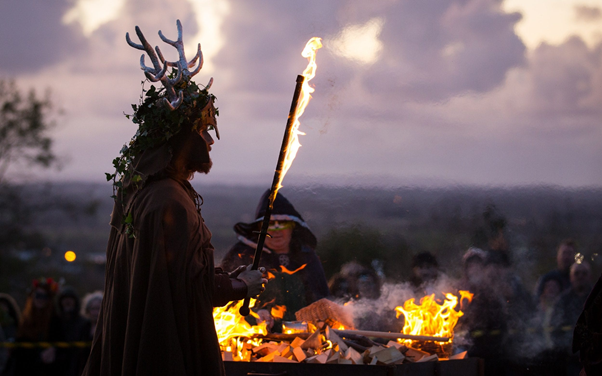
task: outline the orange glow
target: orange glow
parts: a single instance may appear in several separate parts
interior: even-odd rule
[[[454,330],[458,320],[463,314],[462,310],[456,311],[455,309],[458,304],[458,297],[448,292],[444,301],[440,305],[435,299],[435,294],[423,297],[420,301],[420,305],[416,305],[414,297],[403,303],[403,307],[399,306],[395,308],[397,316],[404,315],[404,322],[403,333],[413,335],[424,335],[429,336],[448,337],[453,340]],[[474,295],[467,291],[460,291],[461,299],[466,299],[470,301]],[[407,344],[411,344],[412,341],[406,339]]]
[[[297,269],[293,271],[288,270],[285,266],[281,265],[280,264],[281,270],[282,272],[287,274],[291,275],[305,268],[307,264],[303,264],[302,266]]]
[[[68,250],[64,255],[65,260],[69,262],[71,262],[75,261],[76,257],[76,253],[72,251]]]
[[[283,305],[281,306],[276,305],[276,306],[271,309],[271,315],[272,317],[281,319],[283,318],[286,311],[286,306]]]
[[[267,273],[268,275],[268,279],[274,279],[275,277],[276,276],[272,273],[268,271]]]
[[[278,189],[282,187],[281,184],[286,174],[293,162],[296,156],[298,150],[301,145],[299,141],[299,135],[305,135],[299,129],[300,124],[299,119],[307,106],[315,89],[309,86],[309,81],[314,78],[317,66],[316,61],[316,53],[318,49],[322,47],[321,38],[317,37],[312,37],[307,43],[301,54],[303,57],[307,58],[309,62],[303,73],[305,79],[303,83],[297,108],[296,116],[291,127],[290,136],[282,170],[278,184]]]
[[[217,336],[221,351],[225,351],[232,352],[234,360],[241,361],[249,361],[251,357],[250,349],[254,346],[258,346],[261,342],[261,339],[251,338],[256,335],[267,335],[267,323],[263,322],[254,326],[250,325],[245,319],[245,317],[239,314],[239,308],[243,305],[243,300],[240,301],[221,307],[214,308],[213,315]],[[259,321],[259,316],[250,309],[250,315]],[[256,300],[251,299],[249,307],[254,307]]]

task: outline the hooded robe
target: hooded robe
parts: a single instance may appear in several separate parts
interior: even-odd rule
[[[264,247],[259,265],[266,268],[273,276],[263,293],[257,299],[255,309],[270,309],[276,306],[286,306],[286,311],[283,316],[283,320],[296,320],[295,313],[300,309],[312,303],[330,295],[324,271],[320,261],[314,250],[317,245],[317,239],[299,213],[290,202],[279,192],[274,200],[271,221],[290,221],[296,223],[292,235],[289,255],[280,255]],[[223,259],[221,265],[225,270],[232,270],[241,265],[249,264],[253,262],[258,236],[258,230],[263,220],[269,197],[269,190],[263,194],[256,209],[255,220],[251,223],[237,223],[234,228],[239,240],[228,252]]]
[[[231,300],[244,298],[247,292],[234,291],[228,275],[214,268],[213,249],[210,233],[195,202],[196,194],[186,179],[174,176],[148,173],[152,178],[145,181],[143,188],[131,191],[127,196],[119,196],[113,210],[107,257],[104,297],[89,359],[83,376],[110,376],[225,375],[212,314],[213,307],[224,305]],[[143,157],[137,167],[141,171],[156,171],[167,163],[156,164],[157,160],[168,161],[172,158],[165,147],[154,151],[145,152],[148,158]],[[135,237],[126,235],[123,212],[132,214]],[[153,168],[143,166],[145,160],[151,161]],[[128,182],[124,186],[127,192]]]

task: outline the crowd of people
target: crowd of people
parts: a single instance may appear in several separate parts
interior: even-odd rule
[[[466,307],[458,328],[457,351],[467,349],[469,355],[486,359],[487,374],[508,374],[509,363],[545,364],[557,374],[578,374],[580,367],[577,356],[573,354],[573,331],[592,286],[592,271],[587,262],[575,263],[576,245],[572,240],[563,240],[557,248],[557,268],[540,277],[533,295],[526,289],[517,275],[507,248],[493,246],[486,250],[470,247],[463,256],[463,272],[460,280],[454,281],[447,277],[433,254],[426,252],[417,254],[412,258],[411,273],[405,284],[416,299],[432,294],[440,294],[441,281],[457,290],[467,290],[475,294],[472,303]],[[0,342],[15,343],[14,348],[0,348],[0,375],[80,375],[85,366],[99,315],[103,296],[101,292],[87,293],[81,302],[73,288],[60,286],[52,279],[34,280],[22,311],[9,295],[0,294]],[[317,240],[302,216],[284,196],[277,194],[261,263],[269,272],[270,283],[259,297],[254,308],[261,320],[267,320],[270,331],[279,332],[283,321],[295,320],[295,312],[325,297],[338,302],[355,301],[377,301],[381,295],[383,275],[370,266],[349,262],[327,281],[320,261],[315,251]],[[226,271],[238,270],[252,263],[258,231],[265,214],[268,192],[260,199],[254,222],[234,225],[238,241],[223,258],[220,268]],[[365,329],[400,330],[400,321],[384,314],[375,321],[375,314],[366,320],[356,316],[356,325]],[[272,317],[273,308],[286,307],[280,316]],[[20,347],[19,343],[38,343],[36,347]],[[46,347],[38,344],[48,342]]]
[[[442,285],[449,291],[467,290],[475,294],[472,302],[463,308],[465,314],[459,322],[457,333],[464,333],[457,340],[457,351],[468,350],[468,356],[484,358],[488,375],[513,375],[512,367],[522,366],[543,369],[550,375],[578,375],[581,368],[578,355],[579,345],[573,343],[573,332],[586,303],[594,282],[591,267],[587,261],[576,259],[576,244],[572,239],[566,239],[559,243],[557,250],[557,268],[540,277],[533,294],[526,288],[519,277],[506,247],[488,249],[470,248],[464,253],[462,277],[456,282],[444,274],[435,256],[428,252],[418,254],[413,257],[411,275],[406,282],[408,288],[416,299],[432,294],[440,295]],[[341,271],[331,278],[329,285],[334,297],[345,300],[378,299],[377,292],[381,282],[375,273],[368,268],[351,263],[342,267]],[[391,321],[379,320],[381,330],[392,330]]]
[[[496,242],[487,250],[472,247],[463,254],[463,276],[455,282],[445,275],[434,255],[427,252],[417,254],[412,258],[411,274],[405,283],[415,298],[440,293],[441,280],[449,287],[474,293],[474,300],[465,309],[465,314],[458,327],[458,333],[465,333],[458,341],[457,350],[467,349],[469,356],[484,358],[490,374],[506,374],[510,360],[514,363],[547,364],[558,374],[578,374],[580,367],[572,345],[573,331],[592,286],[592,270],[587,262],[575,262],[576,246],[572,240],[563,240],[557,248],[557,268],[540,277],[533,295],[526,289],[517,275],[507,248],[493,246],[504,242]],[[73,288],[60,286],[52,279],[34,280],[22,311],[9,295],[0,294],[1,342],[14,343],[16,347],[0,349],[0,375],[80,375],[85,365],[101,307],[102,292],[85,294],[82,303]],[[270,280],[265,292],[259,296],[254,309],[262,320],[267,320],[271,331],[279,332],[283,321],[295,319],[295,312],[325,297],[339,302],[364,300],[378,301],[384,280],[372,267],[349,262],[327,281],[319,259],[315,252],[317,240],[302,216],[284,196],[277,194],[261,263],[269,272]],[[267,191],[260,200],[254,222],[238,223],[234,226],[238,241],[222,259],[221,269],[231,271],[252,263],[258,231],[264,216],[268,195]],[[368,321],[356,316],[357,326],[383,330],[399,330],[400,322],[384,315],[375,320],[373,314]],[[280,317],[271,317],[274,307],[287,307]],[[20,347],[18,343],[35,343],[48,342],[48,346]]]
[[[61,286],[51,278],[42,278],[33,281],[22,310],[9,294],[0,294],[0,342],[12,345],[0,347],[0,375],[5,376],[37,375],[52,376],[80,376],[87,360],[90,348],[90,342],[93,338],[101,307],[103,296],[99,291],[86,294],[82,301],[73,288],[66,286]]]

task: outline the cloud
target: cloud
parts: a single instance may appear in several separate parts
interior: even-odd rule
[[[598,7],[589,6],[585,5],[574,5],[575,16],[578,21],[593,22],[597,21],[602,19],[602,9]]]
[[[222,140],[213,147],[214,169],[203,181],[254,182],[270,180],[297,77],[308,63],[300,54],[306,42],[313,36],[323,37],[324,47],[318,51],[314,95],[301,121],[301,149],[284,183],[345,182],[372,184],[408,184],[416,181],[489,185],[540,183],[575,185],[602,184],[598,166],[602,163],[602,130],[599,125],[602,106],[602,44],[591,46],[576,37],[557,45],[544,44],[528,52],[513,28],[522,15],[503,11],[498,0],[444,0],[367,2],[356,0],[288,2],[230,0],[215,5],[216,22],[206,28],[191,1],[127,0],[117,18],[98,25],[86,38],[79,22],[66,26],[60,21],[72,4],[66,1],[46,10],[50,17],[42,17],[30,1],[1,3],[2,30],[16,31],[30,10],[40,21],[40,31],[26,30],[20,38],[0,40],[0,49],[10,52],[11,64],[2,63],[2,71],[16,78],[23,87],[52,87],[55,101],[67,111],[56,134],[60,154],[70,155],[72,161],[59,176],[75,179],[101,179],[121,146],[135,133],[135,126],[122,116],[139,99],[142,76],[138,63],[141,53],[126,45],[124,36],[138,24],[152,45],[159,45],[170,61],[178,57],[174,49],[161,42],[156,32],[161,29],[168,38],[176,38],[175,19],[180,18],[184,26],[184,43],[209,45],[207,33],[215,32],[223,43],[206,56],[215,69],[203,69],[195,79],[202,84],[214,75]],[[42,48],[49,56],[32,61],[22,60],[32,54],[30,46]],[[53,47],[52,41],[75,41],[64,46]],[[43,32],[44,47],[35,37]]]
[[[34,72],[63,60],[69,59],[69,55],[75,51],[86,49],[86,41],[76,28],[65,25],[61,22],[63,15],[71,4],[69,0],[46,1],[22,0],[18,1],[0,1],[0,32],[2,36],[0,60],[0,73],[5,75],[29,73]]]

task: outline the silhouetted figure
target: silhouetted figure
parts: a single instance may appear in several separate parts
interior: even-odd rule
[[[566,359],[567,369],[567,374],[572,375],[577,375],[581,367],[579,366],[578,357],[572,353],[572,341],[573,331],[578,318],[583,309],[586,300],[591,288],[591,270],[589,264],[585,263],[573,264],[570,269],[570,277],[571,287],[560,295],[554,306],[552,315],[551,324],[553,328],[552,335],[555,351],[559,357]]]
[[[70,287],[63,287],[57,298],[57,307],[60,326],[60,340],[67,342],[83,342],[90,341],[90,321],[83,317],[80,313],[80,300],[74,289]],[[66,376],[80,376],[86,363],[90,347],[80,347],[72,346],[67,348],[61,348],[57,349],[56,362],[56,367],[60,370],[60,374]]]
[[[15,342],[17,334],[19,322],[21,318],[21,312],[15,300],[9,295],[4,293],[0,293],[0,342]],[[10,356],[11,350],[2,346],[0,349],[0,375],[5,376],[12,376],[14,373],[14,361]]]
[[[54,311],[53,300],[58,289],[58,285],[53,279],[48,279],[33,280],[33,287],[27,298],[17,333],[17,342],[38,342],[43,341],[52,342],[60,339],[60,325]],[[17,347],[12,354],[15,362],[15,376],[46,376],[58,374],[55,362],[56,358],[56,347],[44,348],[39,347],[31,348]]]
[[[409,280],[409,284],[413,289],[418,299],[426,295],[429,295],[433,293],[437,293],[440,291],[433,291],[429,287],[435,284],[440,274],[438,261],[437,261],[436,257],[429,252],[424,252],[413,256],[412,261],[412,274]]]
[[[539,299],[544,289],[545,283],[550,279],[560,280],[561,286],[561,292],[571,287],[570,286],[570,268],[575,260],[575,242],[571,239],[564,239],[559,245],[557,249],[556,262],[557,260],[557,268],[543,275],[539,280],[536,287],[536,299]]]

